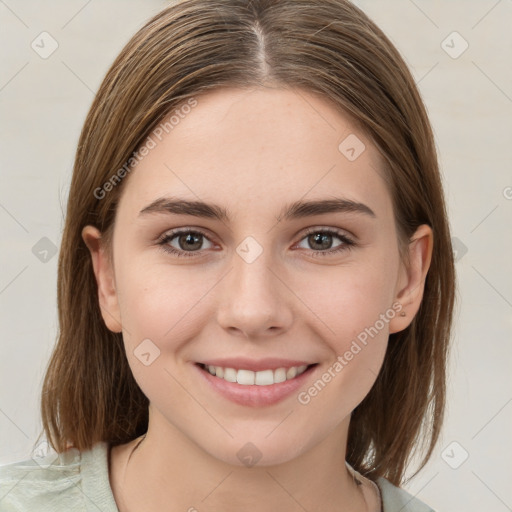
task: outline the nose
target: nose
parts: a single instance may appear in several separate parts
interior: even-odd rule
[[[268,251],[264,251],[255,261],[249,262],[245,260],[236,253],[233,257],[233,265],[230,271],[221,284],[222,290],[217,311],[217,320],[220,326],[231,334],[239,335],[254,339],[275,336],[285,331],[290,327],[293,317],[291,302],[294,295],[287,287],[285,283],[283,272],[279,270]]]

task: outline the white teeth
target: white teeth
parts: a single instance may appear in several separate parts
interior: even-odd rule
[[[242,369],[238,370],[231,368],[225,368],[217,366],[208,366],[204,366],[210,374],[223,379],[229,382],[236,383],[243,385],[254,385],[265,386],[290,380],[303,373],[308,367],[306,364],[298,367],[291,367],[287,369],[283,367],[275,370],[266,370],[254,372],[249,370]]]
[[[225,368],[224,371],[224,375],[223,377],[226,381],[231,382],[237,382],[237,371],[231,368]]]
[[[296,367],[292,367],[288,369],[286,373],[287,380],[295,377],[297,373],[297,369]]]
[[[238,370],[237,375],[237,383],[245,385],[253,385],[255,382],[255,372],[247,370]]]
[[[279,368],[274,371],[274,383],[278,383],[283,382],[286,380],[286,372],[285,368]]]
[[[264,386],[266,385],[270,385],[274,384],[274,372],[271,370],[263,370],[265,371],[261,371],[255,372],[255,384],[258,385]]]

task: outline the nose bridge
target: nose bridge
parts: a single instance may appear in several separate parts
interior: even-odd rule
[[[287,301],[283,294],[287,290],[277,277],[279,270],[276,266],[276,261],[270,248],[266,248],[253,237],[247,237],[236,248],[236,252],[233,256],[232,269],[225,283],[223,293],[219,307],[218,321],[225,328],[236,328],[248,334],[254,335],[261,334],[269,328],[285,327],[291,319],[291,313],[287,307]]]
[[[236,254],[233,258],[233,262],[232,281],[230,285],[233,293],[238,296],[239,300],[244,300],[257,301],[261,300],[268,301],[257,305],[260,308],[267,304],[267,310],[272,306],[269,301],[277,300],[280,293],[276,285],[276,271],[275,267],[276,263],[272,255],[272,249],[269,247],[265,247],[253,237],[249,236],[244,239],[236,248]]]

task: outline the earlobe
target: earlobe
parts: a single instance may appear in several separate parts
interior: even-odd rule
[[[395,300],[401,304],[402,308],[398,314],[390,321],[390,333],[398,332],[403,330],[409,326],[420,307],[423,297],[426,277],[430,266],[432,256],[433,244],[433,233],[431,227],[427,225],[420,225],[411,238],[408,248],[409,263],[406,268],[403,264],[397,284],[397,291]]]
[[[91,257],[98,290],[98,298],[102,316],[107,328],[113,332],[122,332],[122,327],[113,269],[101,239],[101,232],[94,226],[88,225],[83,228],[82,233],[82,237],[90,252]]]

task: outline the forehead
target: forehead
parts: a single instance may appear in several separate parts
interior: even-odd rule
[[[383,177],[383,166],[381,157],[374,145],[350,120],[326,100],[303,90],[258,88],[254,89],[223,89],[198,96],[194,107],[184,110],[169,123],[169,115],[150,136],[152,149],[137,164],[125,184],[119,208],[132,216],[157,198],[171,195],[221,203],[238,214],[280,210],[280,205],[302,199],[325,198],[329,196],[342,196],[350,200],[371,203],[371,208],[377,213],[385,214],[391,212],[391,201]]]

